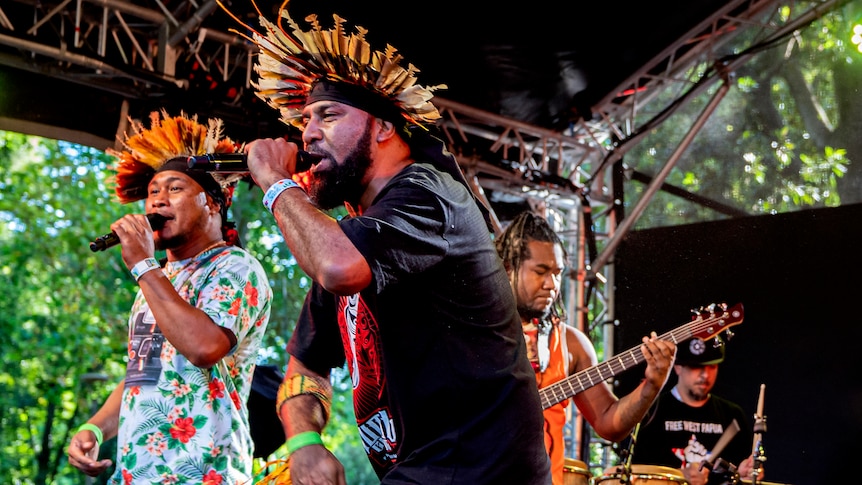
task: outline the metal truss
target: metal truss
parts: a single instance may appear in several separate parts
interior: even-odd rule
[[[526,201],[533,209],[545,211],[567,243],[575,264],[565,285],[570,324],[603,338],[604,359],[613,353],[613,249],[638,217],[638,210],[626,217],[623,211],[623,156],[648,132],[686,102],[719,84],[726,85],[733,70],[746,60],[746,53],[804,26],[845,2],[840,0],[823,1],[733,0],[696,26],[638,70],[594,106],[588,120],[582,118],[560,132],[523,123],[436,96],[435,100],[443,116],[443,131],[475,191],[488,202],[509,199]],[[242,90],[249,88],[254,47],[225,29],[205,27],[204,22],[217,7],[215,0],[172,2],[172,9],[160,0],[4,0],[0,8],[0,64],[91,86],[132,98],[150,97],[168,89],[187,89],[206,83],[225,86],[224,103],[229,106],[236,103]],[[569,428],[570,450],[575,450],[575,457],[588,455],[584,424],[576,417]],[[669,161],[660,175],[650,178],[650,188],[638,203],[641,208],[660,187],[674,161]]]
[[[434,99],[444,117],[444,129],[466,173],[475,176],[479,186],[498,194],[541,201],[548,208],[565,212],[589,202],[595,215],[594,223],[608,215],[621,194],[614,194],[609,170],[649,129],[656,126],[693,93],[701,93],[727,74],[726,58],[766,39],[794,22],[780,17],[778,9],[789,4],[773,0],[733,0],[640,68],[592,108],[592,117],[574,122],[561,133],[523,123],[439,97]],[[0,5],[0,45],[12,48],[0,51],[0,63],[138,98],[156,95],[161,89],[185,88],[207,82],[231,87],[234,95],[250,86],[253,46],[234,33],[202,26],[217,7],[216,0],[174,2],[172,10],[161,0],[12,0]],[[819,16],[841,2],[798,2],[791,10],[798,20]],[[603,223],[596,236],[609,234],[612,230]],[[223,101],[231,104],[230,92]],[[188,71],[190,64],[199,71]]]

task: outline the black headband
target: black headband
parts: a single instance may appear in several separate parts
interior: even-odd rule
[[[206,193],[210,195],[215,201],[221,204],[223,210],[222,216],[226,215],[227,197],[221,185],[214,179],[210,173],[202,171],[195,171],[189,170],[188,157],[176,157],[165,162],[155,173],[171,170],[181,172],[187,175],[200,185]]]
[[[321,79],[314,84],[306,100],[306,105],[319,101],[333,101],[348,105],[367,112],[375,117],[398,124],[406,121],[402,112],[394,101],[359,85],[327,79]]]

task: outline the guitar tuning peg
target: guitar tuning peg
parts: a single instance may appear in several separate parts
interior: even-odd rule
[[[725,339],[728,341],[734,337],[736,335],[730,330],[726,330],[725,333]]]

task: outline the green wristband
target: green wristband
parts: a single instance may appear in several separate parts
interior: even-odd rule
[[[299,433],[287,440],[286,445],[288,453],[290,454],[303,447],[311,445],[324,445],[321,436],[318,432],[309,431],[305,432]]]
[[[99,427],[91,423],[85,423],[78,428],[77,432],[85,431],[86,430],[91,431],[95,435],[97,444],[101,445],[103,441],[103,433]]]

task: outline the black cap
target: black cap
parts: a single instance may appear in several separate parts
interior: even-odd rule
[[[696,366],[701,366],[717,364],[723,362],[725,355],[725,344],[719,336],[705,341],[698,338],[692,338],[679,343],[677,347],[675,362],[676,365]]]

